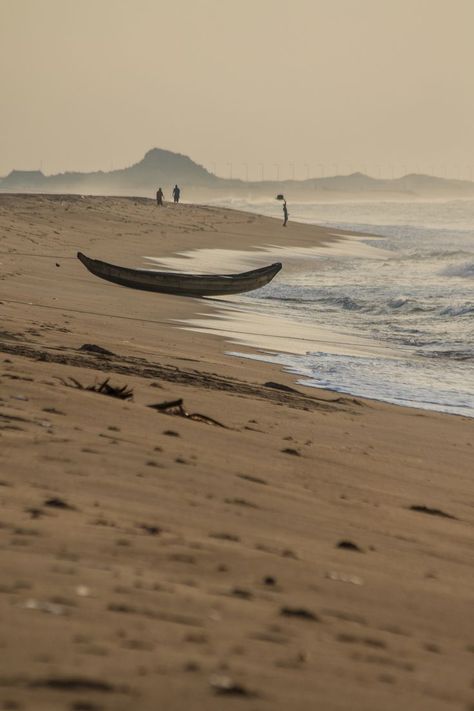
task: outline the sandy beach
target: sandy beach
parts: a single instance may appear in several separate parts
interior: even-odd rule
[[[39,711],[218,710],[222,709],[356,711],[470,711],[474,708],[473,529],[474,515],[473,420],[380,403],[301,386],[275,366],[226,355],[230,345],[220,336],[177,328],[176,321],[213,313],[210,302],[130,290],[93,278],[76,259],[76,251],[125,266],[143,267],[145,255],[165,258],[194,249],[256,250],[271,245],[299,248],[325,245],[335,239],[327,229],[290,222],[284,231],[279,220],[218,208],[180,204],[159,209],[150,199],[0,194],[0,386],[0,708]],[[131,398],[123,400],[85,389],[108,379],[111,386],[130,388]],[[180,399],[188,418],[149,406]]]

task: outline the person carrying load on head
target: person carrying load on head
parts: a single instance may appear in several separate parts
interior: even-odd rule
[[[288,212],[286,200],[283,194],[280,194],[276,196],[276,200],[283,201],[283,209],[284,221],[282,227],[286,227],[288,220],[289,214]]]

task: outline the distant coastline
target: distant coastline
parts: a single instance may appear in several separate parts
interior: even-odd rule
[[[185,200],[207,200],[230,196],[258,199],[272,197],[277,193],[284,192],[288,199],[318,201],[327,199],[362,200],[372,199],[467,198],[474,197],[474,182],[413,173],[399,178],[388,179],[374,178],[359,172],[348,175],[339,175],[301,180],[274,180],[248,181],[218,177],[185,155],[153,147],[138,163],[122,169],[84,173],[70,172],[48,175],[39,170],[13,170],[6,176],[0,179],[0,192],[59,193],[77,193],[81,194],[150,196],[160,184],[165,191],[165,199],[170,197],[171,184],[180,183]]]

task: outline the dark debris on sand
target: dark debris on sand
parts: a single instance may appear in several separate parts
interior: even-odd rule
[[[114,353],[102,347],[95,344],[90,344],[86,343],[81,346],[78,350],[80,351],[92,353],[99,355],[110,356],[114,356]]]
[[[170,415],[174,415],[209,424],[228,429],[224,424],[208,416],[198,413],[188,413],[184,407],[183,400],[182,398],[175,400],[152,404],[147,406],[162,413]]]
[[[214,691],[217,695],[234,696],[251,698],[255,698],[257,695],[255,692],[250,690],[240,683],[235,681],[229,677],[223,676],[215,676],[210,678],[210,684]]]
[[[111,693],[117,690],[114,686],[107,682],[102,680],[71,676],[52,676],[30,682],[31,688],[47,688],[59,691],[87,691]]]
[[[317,615],[310,611],[304,608],[297,608],[289,607],[285,606],[280,609],[280,615],[287,617],[292,617],[301,619],[309,621],[318,622],[320,621]]]
[[[457,517],[441,510],[436,508],[431,508],[424,505],[411,505],[409,508],[410,510],[423,513],[434,516],[437,516],[450,519],[457,520]]]
[[[87,386],[82,385],[79,381],[72,377],[69,377],[67,381],[59,377],[59,379],[64,385],[85,391],[98,393],[124,400],[130,400],[133,396],[133,389],[127,387],[129,385],[119,386],[114,386],[109,383],[110,378],[106,378],[103,382]]]
[[[53,498],[46,499],[43,504],[45,506],[65,510],[69,510],[73,511],[76,510],[75,507],[66,502],[65,500],[58,497],[51,497]]]
[[[300,452],[297,450],[293,448],[285,448],[280,451],[283,453],[288,454],[294,456],[301,456]]]
[[[348,550],[356,552],[363,552],[363,551],[358,545],[353,542],[349,540],[342,540],[337,543],[336,548],[341,549]]]

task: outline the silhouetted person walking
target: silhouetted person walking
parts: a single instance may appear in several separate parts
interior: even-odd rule
[[[156,193],[156,200],[157,206],[163,206],[163,202],[164,194],[161,188],[161,186]]]
[[[179,203],[180,197],[180,189],[177,184],[176,184],[173,190],[173,193],[174,203]]]
[[[276,199],[283,202],[283,209],[284,221],[282,227],[286,227],[288,220],[289,214],[288,212],[286,200],[283,194],[277,194]]]

